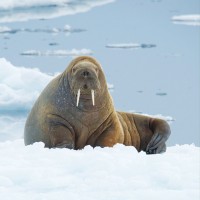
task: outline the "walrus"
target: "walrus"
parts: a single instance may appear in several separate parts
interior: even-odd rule
[[[144,151],[148,154],[154,154],[166,152],[166,142],[171,132],[168,123],[164,120],[133,113],[121,112],[115,110],[111,96],[108,89],[104,73],[101,66],[97,60],[88,56],[81,56],[72,60],[66,70],[51,81],[42,92],[36,101],[32,109],[27,118],[24,131],[24,141],[26,146],[38,142],[43,142],[47,148],[57,148],[82,149],[87,145],[105,147],[112,147],[118,143],[128,146],[134,146],[138,152]]]

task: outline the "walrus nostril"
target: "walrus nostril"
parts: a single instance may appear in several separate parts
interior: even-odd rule
[[[87,77],[91,74],[87,71],[85,71],[81,74],[85,77]]]

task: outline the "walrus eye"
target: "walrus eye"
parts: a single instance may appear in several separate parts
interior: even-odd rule
[[[94,68],[98,76],[99,71],[97,67],[95,65],[95,68]]]
[[[72,68],[72,73],[74,74],[76,72],[76,68]]]

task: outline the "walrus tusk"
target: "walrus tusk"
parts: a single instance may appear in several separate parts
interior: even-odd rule
[[[76,105],[78,108],[80,96],[80,89],[78,89],[77,96],[77,103]]]
[[[95,105],[94,92],[94,90],[91,90],[92,101],[93,107]]]

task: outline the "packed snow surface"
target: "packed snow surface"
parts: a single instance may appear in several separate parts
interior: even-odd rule
[[[127,147],[118,144],[112,148],[93,148],[87,145],[83,150],[55,149],[50,149],[44,148],[44,143],[37,143],[25,147],[22,140],[16,140],[13,142],[6,142],[0,143],[0,198],[4,200],[12,200],[10,199],[20,200],[24,199],[37,200],[43,199],[53,200],[57,199],[62,200],[70,199],[71,200],[115,200],[119,199],[130,200],[136,199],[137,200],[155,199],[170,200],[199,200],[199,186],[200,182],[199,175],[199,154],[200,148],[193,145],[186,145],[169,147],[165,154],[157,155],[147,155],[143,152],[139,153],[132,147]]]
[[[42,90],[54,76],[51,76],[41,72],[37,69],[33,69],[22,67],[16,67],[14,66],[4,58],[0,58],[0,91],[1,89],[0,98],[0,111],[5,110],[30,110],[37,97],[38,97]]]

